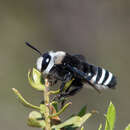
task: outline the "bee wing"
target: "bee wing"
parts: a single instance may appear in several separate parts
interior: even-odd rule
[[[100,94],[101,94],[101,90],[99,86],[97,87],[96,85],[88,83],[86,83],[82,86],[85,88],[86,88],[90,89],[95,90]]]
[[[89,81],[87,77],[88,77],[85,73],[79,70],[75,67],[71,67],[70,65],[67,65],[67,68],[75,74],[81,77],[85,80],[86,80],[87,83],[99,93],[101,93],[99,89],[92,83]]]
[[[92,84],[89,80],[87,80],[87,83],[84,84],[84,86],[91,89],[92,88],[92,89],[95,89],[98,93],[101,94],[101,91],[100,91],[101,89],[100,89],[100,86],[94,85],[94,84]],[[88,83],[88,84],[87,84]]]
[[[87,83],[97,91],[100,93],[101,93],[100,90],[103,89],[111,88],[115,88],[116,84],[117,84],[116,79],[116,77],[110,72],[100,67],[97,67],[93,65],[89,65],[90,67],[90,72],[86,73],[80,70],[75,67],[71,67],[69,64],[68,67],[70,70],[71,71],[78,77],[82,78]]]

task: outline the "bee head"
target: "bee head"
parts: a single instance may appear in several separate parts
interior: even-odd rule
[[[45,53],[38,58],[36,62],[36,67],[40,72],[44,72],[47,68],[51,60],[51,57],[48,52],[46,53]]]
[[[27,42],[25,42],[27,46],[28,46],[40,54],[40,56],[37,60],[36,63],[36,67],[40,72],[44,72],[44,71],[47,67],[50,62],[51,58],[51,57],[48,52],[43,54],[36,48],[29,43]]]
[[[28,46],[40,54],[40,57],[37,59],[36,64],[36,68],[41,72],[44,74],[48,74],[52,68],[55,64],[62,64],[62,61],[66,53],[62,51],[58,51],[56,52],[50,51],[43,54],[37,49],[29,43],[27,42],[25,42],[27,46]]]
[[[43,54],[42,56],[38,58],[36,63],[37,67],[38,70],[42,72],[44,73],[42,74],[49,74],[50,70],[56,65],[58,64],[62,64],[62,61],[65,55],[65,52],[61,51],[53,52],[54,51],[50,51],[48,52]]]

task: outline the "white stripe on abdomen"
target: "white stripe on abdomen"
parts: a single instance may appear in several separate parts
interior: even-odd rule
[[[97,82],[96,81],[96,80],[98,73],[96,73],[92,78],[90,81],[93,83]]]
[[[109,75],[107,79],[104,83],[105,86],[107,86],[110,82],[113,76],[111,72],[109,72]]]
[[[106,70],[102,68],[102,73],[101,77],[98,82],[97,84],[102,84],[103,81],[105,77],[106,71]]]

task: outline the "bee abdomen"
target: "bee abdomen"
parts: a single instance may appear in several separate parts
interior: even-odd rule
[[[105,68],[97,67],[93,66],[95,69],[96,67],[95,72],[91,72],[88,74],[88,78],[90,82],[96,86],[97,86],[98,89],[102,89],[105,88],[103,89],[108,88],[115,88],[116,84],[116,79],[114,75],[110,72],[104,69]]]

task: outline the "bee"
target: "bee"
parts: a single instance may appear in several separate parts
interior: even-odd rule
[[[60,89],[60,91],[59,98],[64,97],[72,96],[78,92],[84,87],[82,86],[88,86],[88,85],[96,90],[100,93],[100,90],[103,89],[108,89],[106,88],[114,89],[117,83],[116,77],[110,72],[107,70],[101,67],[90,64],[86,61],[85,57],[81,55],[71,55],[68,53],[63,51],[59,51],[53,52],[55,51],[49,51],[45,53],[42,54],[40,51],[30,44],[31,43],[26,42],[27,47],[28,46],[40,54],[40,56],[37,60],[36,63],[36,67],[43,75],[47,75],[49,77],[53,77],[57,82],[58,80],[62,81],[62,82],[59,89]],[[71,82],[68,87],[65,88],[66,84],[70,82],[71,80]]]

